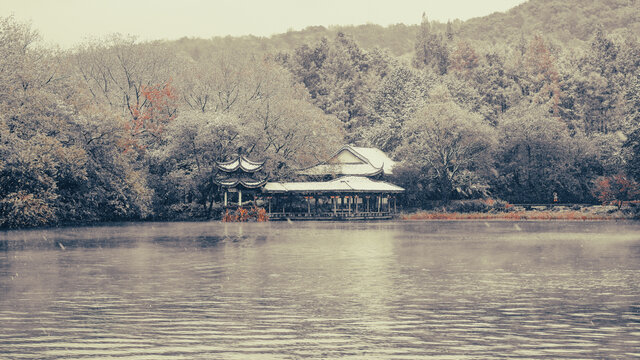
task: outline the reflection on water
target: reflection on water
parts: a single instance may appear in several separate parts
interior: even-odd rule
[[[385,222],[381,223],[301,223],[233,224],[211,223],[135,224],[87,228],[0,232],[0,357],[15,359],[96,358],[272,359],[323,358],[438,359],[535,358],[640,358],[640,225],[634,223],[530,222],[429,222]]]

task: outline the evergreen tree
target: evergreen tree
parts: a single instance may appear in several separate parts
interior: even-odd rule
[[[449,50],[446,43],[441,34],[434,31],[426,15],[423,12],[422,21],[415,42],[415,53],[413,59],[413,64],[416,68],[421,69],[428,67],[433,68],[438,74],[442,75],[447,72],[449,65]]]
[[[626,152],[627,161],[626,166],[627,171],[636,181],[640,181],[640,73],[638,73],[632,82],[626,97],[626,99],[631,109],[634,109],[628,115],[628,122],[632,125],[634,130],[629,134],[624,145]]]

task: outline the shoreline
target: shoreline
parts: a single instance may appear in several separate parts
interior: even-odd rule
[[[531,216],[527,217],[501,216],[502,214],[468,213],[431,213],[425,217],[421,214],[406,214],[387,220],[378,220],[368,221],[364,220],[344,221],[335,221],[342,223],[391,222],[397,221],[404,222],[409,222],[470,221],[498,221],[502,222],[539,221],[555,221],[576,222],[595,221],[638,221],[639,219],[629,216],[600,216],[582,217],[578,218],[574,217],[555,217]],[[36,231],[75,228],[114,227],[125,225],[143,224],[202,223],[210,222],[224,224],[250,224],[259,222],[224,222],[220,220],[208,219],[210,220],[195,219],[191,220],[148,220],[107,222],[87,223],[67,224],[55,226],[47,226],[16,228],[0,228],[0,233],[7,233],[15,231]],[[258,224],[280,223],[283,221],[267,221]],[[292,220],[293,223],[305,223],[310,221],[298,221]],[[329,221],[317,220],[320,222],[331,222]]]
[[[397,219],[411,221],[451,220],[490,220],[513,221],[524,221],[528,220],[549,221],[553,220],[570,221],[608,221],[631,220],[638,220],[631,214],[626,214],[621,211],[609,213],[599,213],[578,211],[574,210],[564,211],[548,211],[527,210],[523,211],[501,212],[470,212],[466,213],[456,212],[428,211],[422,211],[400,215]]]
[[[621,208],[611,205],[582,205],[576,204],[570,207],[564,205],[560,206],[538,205],[526,210],[522,205],[509,205],[505,208],[491,208],[484,211],[448,211],[442,208],[435,210],[410,209],[393,214],[390,219],[326,220],[316,220],[320,221],[339,221],[343,222],[392,221],[472,221],[477,220],[516,221],[640,221],[640,205],[625,205]],[[226,222],[222,219],[198,217],[182,217],[171,219],[154,217],[142,219],[120,219],[97,221],[73,221],[47,225],[31,226],[14,228],[8,227],[0,227],[0,233],[23,230],[44,230],[87,227],[116,226],[127,224],[161,223],[165,224],[191,222],[189,223]],[[255,221],[230,221],[227,223],[249,223]],[[283,219],[267,219],[267,222],[276,222]],[[286,219],[293,222],[300,221],[294,218]]]

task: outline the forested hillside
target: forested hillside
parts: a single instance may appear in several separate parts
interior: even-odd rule
[[[145,42],[122,36],[87,43],[67,52],[42,47],[34,29],[11,18],[0,18],[0,228],[111,220],[205,218],[218,215],[220,193],[213,181],[214,161],[227,159],[241,147],[252,157],[267,159],[266,168],[272,178],[295,179],[295,170],[325,158],[345,142],[380,148],[399,161],[394,181],[408,189],[403,205],[421,207],[433,201],[489,197],[514,202],[550,202],[555,191],[562,202],[590,202],[635,199],[640,192],[640,54],[638,8],[636,1],[554,1],[532,0],[502,14],[446,24],[433,23],[425,16],[420,26],[397,25],[385,28],[375,25],[333,28],[314,27],[267,38],[247,37]]]
[[[465,39],[493,42],[516,42],[520,36],[528,36],[540,33],[564,45],[574,45],[578,42],[588,42],[593,34],[594,29],[600,25],[608,34],[618,34],[622,35],[628,32],[636,34],[640,33],[640,3],[636,0],[530,0],[504,13],[496,13],[486,17],[471,19],[463,24],[458,34]]]
[[[544,34],[545,38],[555,43],[573,47],[589,41],[595,28],[599,26],[607,33],[624,36],[625,33],[640,34],[640,3],[636,0],[530,0],[504,13],[495,13],[484,17],[474,18],[464,22],[453,18],[449,24],[431,20],[430,25],[439,32],[445,33],[448,28],[459,39],[467,40],[483,46],[494,44],[516,44],[529,37],[539,33]],[[242,37],[217,37],[210,39],[193,39],[185,38],[177,41],[179,47],[196,56],[200,47],[211,46],[221,49],[229,48],[236,49],[268,51],[292,50],[301,45],[317,42],[324,37],[333,39],[339,33],[349,34],[362,48],[369,50],[376,48],[386,49],[396,56],[409,55],[414,52],[414,42],[420,26],[400,24],[385,26],[372,24],[353,26],[334,26],[327,28],[320,26],[311,26],[299,31],[291,31],[266,38],[250,36]],[[416,20],[420,19],[421,14],[416,14]]]

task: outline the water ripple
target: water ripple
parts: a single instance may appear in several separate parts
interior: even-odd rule
[[[361,224],[327,223],[283,224],[136,224],[80,229],[61,229],[6,233],[0,256],[0,357],[11,359],[83,359],[100,358],[143,359],[333,359],[540,359],[631,358],[640,356],[640,226],[632,224],[521,223],[522,231],[512,234],[512,223],[496,223],[489,227],[471,222],[391,223]],[[55,243],[64,243],[65,252]]]

